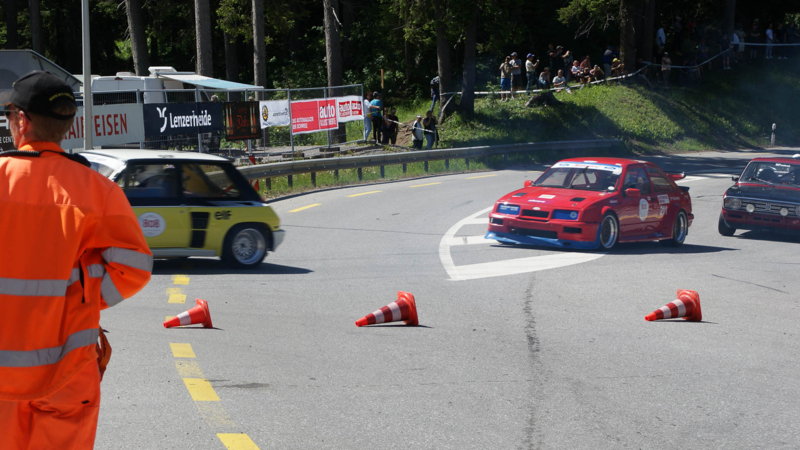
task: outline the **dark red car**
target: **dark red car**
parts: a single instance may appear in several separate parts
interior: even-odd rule
[[[735,184],[727,190],[723,198],[723,205],[718,224],[719,233],[725,236],[732,236],[737,229],[775,231],[800,235],[800,154],[792,158],[756,158],[750,161],[740,176],[733,176]]]
[[[678,246],[683,244],[693,219],[691,200],[687,187],[679,187],[674,181],[683,178],[683,174],[667,174],[653,163],[619,158],[575,158],[561,161],[553,165],[534,182],[526,181],[524,188],[510,193],[498,200],[489,217],[488,231],[485,237],[507,244],[522,244],[581,249],[610,249],[620,242],[652,241],[659,240]]]

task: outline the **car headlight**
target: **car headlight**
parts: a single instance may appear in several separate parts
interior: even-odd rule
[[[752,204],[747,204],[746,207],[746,211],[749,213],[753,213],[755,210],[755,206]]]
[[[742,204],[741,199],[734,197],[726,197],[724,200],[724,207],[727,209],[741,209]]]
[[[563,220],[577,220],[579,215],[578,211],[564,210],[554,210],[552,214],[552,219]]]
[[[780,215],[784,217],[788,216],[789,212],[788,208],[785,207],[780,209]]]

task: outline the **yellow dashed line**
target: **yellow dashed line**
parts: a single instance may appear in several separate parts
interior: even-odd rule
[[[166,290],[166,294],[169,295],[178,294],[182,294],[183,292],[183,288],[167,288]]]
[[[484,178],[498,176],[495,174],[491,174],[493,175],[487,175],[471,177],[467,177],[466,179],[473,179]]]
[[[316,204],[313,204],[298,208],[288,211],[291,213],[297,212],[312,208],[318,206],[322,205],[318,203],[314,203]]]
[[[217,436],[225,446],[227,450],[259,450],[255,443],[245,434],[235,433],[218,433]]]
[[[203,379],[205,378],[200,368],[198,363],[194,360],[187,360],[176,360],[175,363],[176,368],[181,378],[198,378]]]
[[[378,190],[379,191],[372,191],[355,194],[349,195],[346,197],[355,197],[372,194],[383,192]]]
[[[168,299],[168,303],[181,303],[181,304],[185,303],[186,299],[186,295],[182,294],[171,294]]]
[[[185,275],[174,275],[172,276],[173,282],[174,284],[179,285],[188,285],[189,283],[189,277]]]
[[[220,401],[220,398],[219,398],[208,380],[199,378],[184,378],[183,380],[191,396],[194,401]]]
[[[421,187],[436,185],[441,184],[440,182],[434,182],[436,183],[431,183],[425,184],[409,186],[412,188]]]
[[[186,343],[169,343],[174,357],[179,358],[197,358],[190,344]]]

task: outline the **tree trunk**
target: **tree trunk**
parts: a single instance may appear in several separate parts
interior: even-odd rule
[[[326,45],[326,54],[328,85],[330,87],[342,85],[342,54],[341,50],[340,37],[336,15],[335,14],[338,8],[338,0],[323,0],[324,14],[324,29]],[[345,124],[341,123],[337,131],[333,133],[331,142],[338,143],[346,141],[346,135]],[[341,89],[330,89],[328,92],[328,97],[337,97],[341,95]]]
[[[264,8],[263,0],[252,0],[253,47],[254,85],[259,86],[266,87],[265,35],[264,32],[265,27]]]
[[[732,40],[732,35],[735,29],[735,18],[736,0],[725,0],[725,5],[724,18],[722,26],[723,33],[727,33],[730,40]]]
[[[620,0],[620,39],[621,59],[624,66],[624,73],[631,73],[635,71],[636,59],[636,43],[634,26],[636,9],[637,5],[641,0]]]
[[[641,57],[645,61],[652,62],[654,41],[655,25],[655,13],[657,0],[645,0],[647,1],[644,12],[643,45]]]
[[[42,31],[42,23],[39,0],[29,0],[29,10],[31,25],[31,44],[34,51],[40,54],[44,54],[44,41]]]
[[[229,81],[238,82],[239,78],[238,73],[238,63],[236,38],[230,35],[226,32],[223,32],[225,56],[226,78]]]
[[[341,42],[342,50],[342,66],[344,71],[351,69],[356,49],[354,45],[356,42],[352,34],[355,24],[357,23],[356,10],[360,5],[355,0],[343,0],[341,9],[342,13],[342,38]]]
[[[452,92],[452,71],[449,40],[447,36],[446,11],[446,0],[433,0],[434,13],[436,21],[435,27],[436,37],[436,43],[438,62],[438,71],[440,79],[440,97],[439,101],[440,113],[448,113],[452,111],[455,105],[451,102],[446,111],[441,110],[443,104],[447,103],[448,98],[441,93]]]
[[[5,49],[18,49],[18,25],[17,21],[18,11],[17,0],[6,0],[6,37],[7,37]]]
[[[146,34],[145,33],[145,25],[143,17],[143,9],[142,0],[125,0],[133,60],[135,72],[137,76],[148,76],[149,63]]]
[[[476,60],[476,45],[478,17],[478,13],[479,9],[476,1],[473,16],[466,30],[464,49],[464,62],[460,109],[468,117],[474,116],[475,84]]]
[[[210,9],[209,0],[195,0],[196,47],[197,58],[196,63],[196,72],[200,75],[213,77],[212,51],[211,14]]]

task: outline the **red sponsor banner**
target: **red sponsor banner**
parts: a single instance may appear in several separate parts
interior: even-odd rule
[[[337,98],[337,102],[338,122],[345,122],[363,119],[363,103],[359,96],[346,96]]]
[[[321,99],[315,100],[296,101],[291,103],[292,127],[292,134],[299,134],[310,133],[338,128],[336,99]]]

